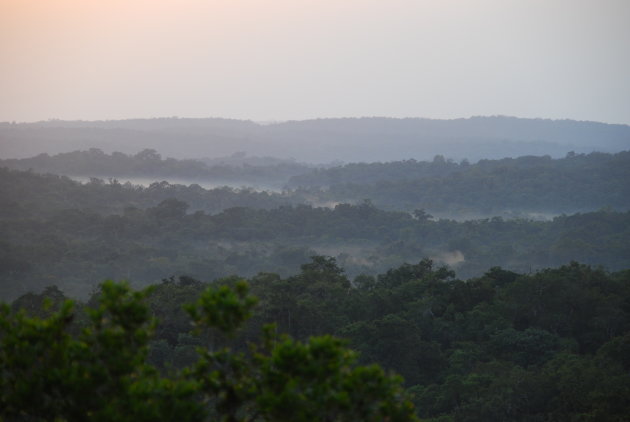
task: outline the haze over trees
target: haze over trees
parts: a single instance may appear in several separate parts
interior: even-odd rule
[[[592,211],[604,207],[626,211],[630,206],[630,153],[626,151],[614,154],[592,153],[586,155],[570,152],[562,159],[553,159],[548,156],[537,157],[529,156],[496,160],[481,160],[473,165],[465,161],[458,163],[437,156],[430,162],[417,162],[413,160],[387,163],[359,163],[325,169],[318,169],[310,173],[292,177],[288,185],[292,187],[304,186],[322,202],[356,202],[368,197],[379,208],[412,211],[416,209],[424,209],[434,215],[460,219],[487,216],[523,217]]]
[[[444,1],[153,0],[149,1],[0,0],[0,422],[630,422],[630,24],[630,0]]]
[[[11,303],[0,307],[0,420],[201,420],[250,421],[372,420],[449,422],[462,421],[624,421],[628,416],[630,333],[630,160],[628,126],[494,117],[438,121],[423,119],[328,119],[267,125],[223,119],[163,119],[98,122],[45,122],[34,124],[0,124],[0,301]],[[330,163],[358,151],[373,162]],[[32,156],[10,158],[21,141]],[[442,155],[441,148],[455,148],[465,156]],[[339,139],[347,139],[343,147],[332,148]]]
[[[599,153],[581,154],[570,152],[563,158],[527,156],[497,160],[482,160],[472,164],[466,160],[457,163],[438,155],[430,161],[405,160],[392,162],[358,163],[312,168],[306,165],[269,158],[247,157],[244,153],[225,158],[227,162],[165,159],[155,150],[143,150],[131,156],[118,152],[107,154],[98,149],[50,155],[42,154],[30,158],[0,160],[0,165],[8,168],[67,175],[86,181],[104,184],[103,178],[115,185],[119,179],[152,186],[154,191],[160,182],[168,196],[152,195],[137,186],[126,186],[127,193],[135,189],[134,195],[126,195],[125,200],[146,205],[157,205],[156,199],[162,200],[172,196],[191,204],[191,211],[200,210],[213,213],[237,205],[267,207],[271,204],[300,204],[332,206],[341,203],[361,204],[366,198],[379,208],[412,212],[417,209],[423,209],[434,216],[461,219],[501,216],[505,217],[546,218],[564,213],[587,212],[602,209],[625,210],[630,207],[630,152],[624,151],[614,154]],[[204,192],[200,186],[218,187],[224,185],[242,188],[232,197],[267,199],[263,201],[239,201],[218,199],[225,188]],[[257,194],[244,186],[271,191]],[[78,192],[88,190],[77,186],[72,188],[66,183],[68,189]],[[114,203],[102,203],[103,207],[110,208]]]
[[[92,148],[84,151],[75,151],[53,155],[43,154],[28,158],[0,160],[0,166],[16,169],[27,170],[31,169],[40,173],[48,173],[79,177],[85,180],[89,178],[139,180],[148,183],[164,180],[186,184],[198,183],[204,185],[242,187],[246,186],[261,189],[281,190],[291,177],[308,172],[312,167],[289,160],[282,160],[269,157],[249,157],[244,153],[236,153],[231,156],[203,160],[163,158],[158,152],[152,149],[144,149],[133,155],[129,155],[119,152],[108,154],[97,148]]]
[[[2,296],[10,297],[55,283],[74,296],[86,296],[101,279],[130,279],[141,285],[158,281],[165,277],[186,274],[203,280],[235,274],[251,276],[260,271],[277,272],[286,277],[311,255],[320,254],[335,256],[351,275],[375,274],[406,262],[413,262],[425,257],[451,265],[461,277],[478,276],[492,266],[501,266],[514,271],[527,272],[576,260],[614,270],[626,268],[630,260],[630,212],[603,209],[593,212],[558,216],[548,221],[496,217],[462,222],[434,218],[421,209],[410,212],[381,210],[368,200],[355,204],[338,204],[333,207],[316,207],[300,203],[291,195],[228,189],[205,190],[200,187],[155,183],[146,188],[114,182],[93,181],[84,185],[59,176],[0,169],[0,233],[3,264],[0,268]]]

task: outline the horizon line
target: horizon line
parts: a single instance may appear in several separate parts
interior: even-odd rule
[[[113,119],[71,119],[49,118],[45,120],[21,121],[0,121],[0,125],[17,125],[44,124],[57,122],[74,123],[101,123],[135,121],[166,120],[218,120],[235,121],[253,123],[262,126],[270,126],[280,124],[326,120],[355,120],[380,119],[403,120],[420,120],[443,121],[469,120],[487,118],[497,118],[527,120],[536,120],[556,122],[566,122],[593,123],[609,125],[630,126],[630,123],[616,123],[594,120],[581,120],[569,118],[526,117],[498,114],[490,115],[472,115],[468,117],[438,118],[431,117],[411,116],[398,117],[381,115],[362,116],[315,117],[299,119],[252,119],[216,116],[196,117],[166,116],[144,117],[133,117]]]

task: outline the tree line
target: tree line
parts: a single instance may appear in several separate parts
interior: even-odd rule
[[[217,212],[236,205],[266,208],[283,203],[314,205],[342,203],[358,204],[368,197],[378,208],[411,212],[419,208],[440,217],[463,219],[497,216],[522,217],[593,211],[606,207],[618,210],[630,209],[630,152],[577,154],[571,152],[563,159],[553,159],[548,156],[527,156],[497,160],[481,160],[472,164],[465,159],[458,163],[437,155],[433,161],[408,160],[382,163],[357,163],[316,168],[288,161],[264,165],[206,164],[198,160],[163,159],[155,150],[144,150],[134,155],[115,152],[109,155],[97,149],[48,156],[44,154],[26,159],[1,160],[0,165],[15,169],[76,176],[92,177],[92,184],[108,185],[102,191],[108,198],[119,201],[133,192],[137,201],[147,204],[166,192],[198,209],[208,212]],[[142,177],[163,180],[182,178],[191,181],[259,186],[273,185],[276,190],[286,189],[281,193],[257,192],[246,189],[235,190],[229,188],[206,190],[197,185],[184,186],[158,182],[148,191],[137,186],[119,186],[115,178]],[[73,190],[89,196],[88,189],[74,186]],[[10,178],[17,177],[4,171],[1,177]],[[97,178],[110,179],[110,183]]]
[[[307,174],[294,176],[288,184],[303,194],[317,197],[319,201],[356,202],[369,197],[377,207],[393,210],[405,210],[424,209],[436,215],[459,219],[480,216],[524,216],[540,214],[558,214],[591,211],[606,207],[621,210],[630,209],[630,151],[614,154],[597,153],[583,154],[568,153],[564,159],[552,159],[548,156],[509,158],[498,160],[481,160],[473,165],[464,160],[458,164],[439,155],[431,162],[417,162],[413,160],[387,163],[353,164],[325,169],[319,169]]]

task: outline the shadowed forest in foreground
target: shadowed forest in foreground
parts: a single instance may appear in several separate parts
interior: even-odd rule
[[[110,349],[106,365],[118,365],[127,394],[105,393],[84,403],[65,401],[48,409],[43,401],[30,411],[54,409],[62,413],[93,408],[93,412],[119,412],[126,407],[157,411],[180,409],[181,420],[202,420],[206,411],[216,416],[239,415],[246,420],[318,420],[333,411],[334,419],[373,420],[366,415],[390,415],[391,420],[413,420],[408,400],[415,403],[417,416],[426,421],[467,421],[514,420],[522,421],[593,420],[621,421],[626,418],[630,378],[630,271],[612,273],[577,263],[524,275],[493,267],[482,276],[464,281],[454,278],[453,272],[428,260],[391,269],[375,277],[363,276],[350,281],[332,257],[314,256],[297,274],[284,278],[272,273],[261,273],[248,280],[250,293],[259,299],[252,316],[233,339],[215,331],[191,331],[190,318],[231,332],[248,315],[255,301],[248,299],[247,284],[235,276],[206,284],[189,277],[166,279],[133,300],[124,286],[106,283],[84,303],[78,302],[72,311],[64,305],[64,295],[56,286],[22,296],[0,314],[1,366],[19,359],[13,341],[16,330],[41,327],[31,338],[43,347],[58,326],[71,337],[90,324],[105,324],[79,336],[78,342],[92,348],[80,353],[85,357],[125,335],[142,336],[116,350]],[[24,388],[42,388],[38,394],[62,393],[67,384],[49,376],[54,367],[65,375],[67,354],[74,349],[56,345],[52,356],[28,371],[44,375],[50,384],[43,387],[24,377]],[[405,396],[397,388],[398,378],[388,379],[380,370],[357,367],[353,357],[344,354],[343,345],[327,337],[312,337],[332,332],[359,353],[358,365],[375,362],[404,376]],[[22,372],[5,366],[0,391],[9,404],[19,403],[19,397],[7,395],[9,384]],[[107,392],[111,381],[86,367],[85,392],[97,381]],[[44,318],[58,308],[62,311],[46,324],[12,315],[19,309]],[[292,335],[269,344],[271,332],[261,337],[261,326],[274,322],[272,332]],[[152,317],[158,318],[151,340],[138,328]],[[136,356],[124,366],[115,363],[125,356]],[[268,344],[261,349],[247,349],[246,343]],[[210,397],[206,408],[192,397]],[[111,313],[111,322],[97,322]],[[183,304],[196,303],[185,312]],[[140,374],[129,379],[126,371]],[[189,366],[193,372],[179,372]],[[105,405],[101,398],[111,397]]]

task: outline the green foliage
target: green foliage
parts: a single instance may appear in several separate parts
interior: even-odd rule
[[[284,421],[312,421],[316,420],[355,421],[379,421],[385,419],[396,421],[410,420],[413,410],[410,402],[395,400],[404,396],[401,386],[401,378],[387,376],[379,366],[355,367],[356,353],[344,348],[344,342],[329,336],[312,337],[306,344],[287,338],[279,338],[269,357],[258,353],[256,357],[261,363],[260,389],[262,393],[255,398],[267,420]]]
[[[148,309],[142,302],[147,292],[134,292],[125,284],[106,282],[102,286],[97,307],[89,310],[90,322],[78,336],[71,336],[68,331],[74,315],[72,302],[66,301],[59,311],[47,318],[27,317],[24,310],[12,314],[4,305],[0,319],[0,403],[1,415],[9,420],[79,420],[166,421],[180,416],[183,420],[200,420],[203,408],[192,399],[196,392],[194,381],[161,379],[155,370],[145,363],[148,342],[153,324]]]
[[[624,421],[627,417],[630,315],[630,271],[614,273],[576,263],[523,276],[495,267],[479,278],[458,281],[449,270],[426,260],[392,269],[374,278],[362,277],[352,283],[333,257],[314,256],[298,274],[286,278],[263,272],[246,283],[235,276],[208,285],[187,277],[168,279],[146,291],[135,292],[123,284],[105,283],[90,301],[91,309],[74,308],[55,287],[40,295],[27,295],[2,308],[0,321],[1,403],[7,419],[25,417],[24,408],[35,421],[53,415],[75,421],[89,412],[94,420],[124,419],[157,420],[291,421],[308,420],[413,420],[413,409],[399,378],[384,371],[392,370],[403,375],[420,417],[432,421],[476,421],[499,420],[534,421],[583,420]],[[180,306],[188,301],[192,323]],[[256,313],[250,318],[255,301],[249,291],[259,297]],[[37,308],[49,301],[47,312]],[[31,405],[33,395],[43,398]],[[376,361],[381,367],[364,365]],[[292,338],[276,332],[291,332]],[[345,339],[329,337],[325,331]]]
[[[249,421],[374,420],[410,421],[415,420],[413,405],[405,397],[400,377],[388,375],[377,366],[362,367],[356,365],[356,354],[345,347],[342,341],[328,336],[311,338],[305,344],[285,336],[278,337],[272,334],[273,327],[266,328],[263,342],[258,346],[252,345],[249,353],[232,352],[228,347],[215,350],[200,347],[198,361],[192,366],[165,376],[147,363],[150,339],[155,324],[145,300],[151,291],[132,291],[126,283],[102,283],[94,308],[88,308],[89,322],[76,337],[68,332],[74,316],[73,302],[67,301],[48,317],[30,317],[23,309],[13,313],[7,305],[0,306],[0,419],[12,420],[99,421],[200,421],[204,420]],[[215,328],[231,335],[249,317],[256,300],[248,294],[248,284],[238,280],[231,288],[225,285],[206,289],[188,310],[197,328]]]
[[[580,420],[622,420],[630,410],[622,397],[630,384],[627,354],[630,325],[630,280],[628,271],[613,273],[576,263],[523,276],[494,266],[482,277],[464,281],[455,279],[448,269],[436,267],[428,259],[415,264],[406,264],[373,278],[359,277],[350,289],[335,289],[344,285],[343,274],[334,268],[320,274],[312,270],[327,260],[315,259],[313,263],[302,266],[302,272],[286,279],[268,273],[252,279],[252,288],[261,298],[261,314],[283,327],[302,327],[293,331],[298,338],[306,338],[324,324],[334,334],[344,337],[360,354],[361,362],[376,362],[403,375],[414,398],[420,417],[433,421],[476,421],[499,420],[537,421]],[[328,294],[324,295],[317,287],[336,277],[342,277],[338,283],[328,283]]]
[[[217,288],[209,288],[205,290],[195,304],[187,306],[186,309],[197,327],[214,327],[228,334],[233,334],[245,321],[251,317],[251,311],[257,302],[256,299],[248,295],[249,287],[247,283],[243,280],[239,280],[235,284],[233,288],[224,285]]]

